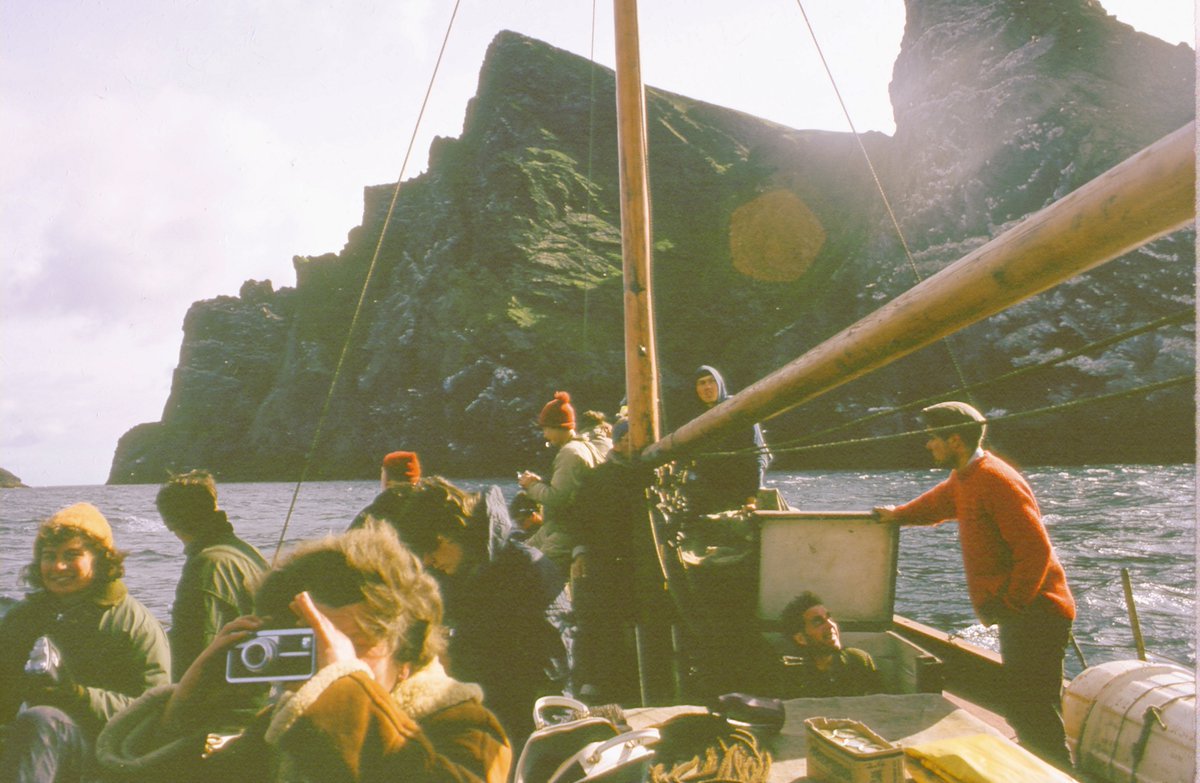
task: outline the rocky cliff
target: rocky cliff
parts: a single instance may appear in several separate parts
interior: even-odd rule
[[[403,183],[358,322],[350,322],[392,197],[392,186],[366,187],[363,219],[340,254],[295,258],[296,287],[249,281],[237,296],[196,303],[186,316],[180,361],[161,422],[138,425],[120,439],[109,481],[159,481],[166,470],[206,466],[226,480],[294,480],[314,445],[308,478],[364,478],[376,475],[379,456],[398,447],[417,449],[430,471],[495,476],[543,458],[533,418],[555,389],[569,389],[579,407],[613,411],[623,394],[620,242],[612,73],[516,33],[501,33],[491,45],[460,138],[435,141],[427,173]],[[683,423],[691,371],[702,362],[720,366],[737,388],[779,367],[1005,229],[1193,118],[1194,53],[1132,31],[1087,0],[907,0],[908,19],[891,89],[897,124],[895,137],[870,132],[863,137],[913,256],[910,264],[852,135],[793,129],[676,95],[648,89],[658,334],[668,425]],[[783,445],[893,405],[997,378],[1194,305],[1194,233],[1187,231],[1163,239],[766,424],[770,441]],[[1192,389],[1176,389],[1014,422],[994,432],[1007,453],[1030,462],[1177,460],[1194,456]],[[987,383],[972,399],[995,416],[1137,387],[1193,371],[1194,318],[1010,381]],[[779,450],[777,466],[838,465],[863,453]],[[868,460],[881,466],[922,458],[915,443],[872,448]],[[832,440],[909,428],[914,420],[909,414],[878,418],[867,428],[816,439]],[[327,393],[340,360],[342,368],[326,409]]]

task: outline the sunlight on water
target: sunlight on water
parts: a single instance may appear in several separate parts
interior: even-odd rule
[[[1193,624],[1195,572],[1195,497],[1194,466],[1104,466],[1034,469],[1027,472],[1079,607],[1074,633],[1089,663],[1135,656],[1135,649],[1120,576],[1122,567],[1130,569],[1136,606],[1147,648],[1158,655],[1191,664],[1195,659]],[[992,649],[998,648],[995,630],[979,627],[967,600],[955,524],[932,529],[906,529],[901,536],[895,611]],[[794,506],[815,510],[866,510],[874,506],[907,501],[944,478],[944,471],[895,471],[874,473],[846,472],[782,474],[771,477]],[[1068,656],[1068,669],[1073,674],[1081,668],[1073,655]]]
[[[957,635],[966,641],[991,650],[999,651],[999,636],[996,627],[987,627],[975,622]]]

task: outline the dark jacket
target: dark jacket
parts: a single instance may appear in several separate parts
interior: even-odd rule
[[[454,576],[432,571],[438,581],[444,601],[444,622],[451,630],[448,660],[449,672],[459,680],[479,683],[483,687],[486,705],[498,715],[510,737],[522,737],[521,727],[532,724],[532,703],[550,683],[546,673],[555,658],[564,656],[561,634],[547,617],[547,609],[562,591],[566,576],[542,551],[509,536],[513,528],[500,487],[490,486],[475,506],[468,528],[478,536],[463,544],[468,554]],[[369,519],[389,524],[417,551],[428,551],[428,540],[418,547],[412,539],[425,533],[412,529],[422,520],[407,504],[407,490],[389,490],[380,494],[361,516],[365,525]]]
[[[819,671],[812,662],[803,656],[784,656],[780,657],[779,688],[775,693],[783,698],[850,696],[859,696],[882,692],[882,682],[873,660],[869,654],[856,648],[844,648],[836,653],[828,669]]]
[[[16,715],[24,694],[24,665],[38,636],[48,636],[59,649],[72,679],[79,687],[76,694],[65,703],[56,703],[90,732],[98,733],[103,724],[149,688],[169,682],[170,650],[162,625],[141,603],[129,595],[123,582],[119,580],[64,599],[42,590],[32,593],[10,610],[0,622],[0,724],[7,723]]]
[[[694,457],[690,466],[691,480],[684,486],[690,509],[696,513],[707,514],[741,507],[747,499],[755,496],[771,460],[760,425],[755,423],[752,427],[733,431],[722,438],[702,445],[701,452]],[[703,375],[712,375],[718,386],[718,398],[714,405],[719,405],[729,397],[724,378],[716,368],[706,365],[698,368],[692,379],[698,379]],[[707,410],[697,402],[694,417]]]
[[[510,736],[522,739],[532,728],[532,705],[537,696],[543,695],[550,682],[547,673],[565,653],[560,633],[548,619],[547,610],[563,588],[564,576],[545,554],[523,542],[509,539],[493,552],[491,559],[475,568],[460,584],[449,652],[451,672],[459,679],[477,682],[483,687],[486,704],[499,716]]]
[[[617,451],[610,452],[608,459],[589,472],[579,488],[571,517],[578,545],[575,551],[586,561],[583,575],[573,579],[571,596],[576,627],[573,651],[576,681],[594,688],[598,699],[625,703],[639,699],[638,663],[631,630],[640,614],[648,611],[650,596],[662,595],[661,576],[648,525],[646,488],[654,477],[651,469],[628,460]]]

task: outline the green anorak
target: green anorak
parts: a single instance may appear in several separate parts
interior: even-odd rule
[[[837,651],[827,669],[819,670],[813,661],[803,656],[783,656],[781,686],[779,692],[783,698],[856,696],[882,692],[881,677],[871,656],[864,651],[856,648],[846,648]]]
[[[146,607],[129,595],[123,581],[117,580],[76,595],[60,597],[39,589],[11,608],[0,623],[0,725],[9,723],[16,715],[24,695],[24,667],[36,639],[47,635],[62,653],[64,663],[75,686],[61,707],[95,737],[105,723],[147,689],[169,682],[170,656],[168,641],[160,623]]]
[[[562,447],[555,456],[550,481],[540,480],[525,488],[527,495],[544,506],[544,524],[527,540],[528,544],[544,552],[565,574],[569,572],[576,542],[570,526],[569,517],[573,501],[586,473],[602,461],[593,445],[581,437],[575,436]]]
[[[235,618],[253,613],[253,591],[267,569],[267,563],[258,550],[232,533],[228,532],[192,543],[185,548],[186,561],[177,585],[169,634],[173,667],[172,680],[177,682],[190,665],[212,641],[223,626]]]

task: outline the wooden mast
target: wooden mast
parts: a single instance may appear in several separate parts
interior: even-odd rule
[[[638,451],[659,439],[659,389],[652,298],[651,259],[651,230],[645,99],[641,75],[636,0],[614,0],[616,54],[616,106],[618,133],[624,290],[625,375],[631,444]]]
[[[1140,152],[901,295],[883,307],[645,449],[643,460],[662,463],[706,438],[733,425],[743,426],[775,416],[1081,273],[1120,256],[1156,238],[1185,227],[1195,219],[1195,125],[1194,121]]]
[[[637,8],[637,0],[614,0],[616,97],[624,291],[625,373],[630,442],[635,453],[659,439],[659,381],[653,311],[651,260],[651,216],[648,169],[645,93],[641,76]],[[639,690],[642,704],[669,703],[678,699],[677,661],[673,641],[674,614],[666,593],[665,576],[659,568],[653,525],[646,510],[632,521],[636,606],[635,632]]]

